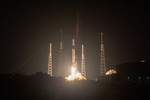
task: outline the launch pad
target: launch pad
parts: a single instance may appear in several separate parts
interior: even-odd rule
[[[82,74],[75,68],[77,67],[72,66],[71,69],[71,75],[70,75],[67,77],[64,78],[68,81],[81,80],[86,80],[86,77],[82,76]]]

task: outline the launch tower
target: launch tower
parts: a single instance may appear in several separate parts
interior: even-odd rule
[[[48,75],[52,76],[52,44],[50,42],[50,49],[48,62]]]
[[[62,69],[63,71],[63,65],[64,67],[63,62],[63,54],[62,56],[63,52],[63,37],[62,39],[63,30],[60,30],[60,34],[61,36],[60,41],[60,45],[59,50],[60,48],[59,57],[59,63],[58,76],[63,76]]]
[[[100,76],[101,76],[105,75],[106,71],[105,57],[104,44],[103,35],[102,31],[100,35],[101,37],[101,43],[100,48],[101,46],[100,53]]]
[[[82,50],[81,63],[81,71],[82,77],[83,75],[86,79],[86,77],[85,64],[84,49],[84,45],[82,45]]]

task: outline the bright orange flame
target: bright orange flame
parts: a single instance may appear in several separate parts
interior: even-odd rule
[[[70,75],[67,77],[64,78],[68,81],[79,80],[86,80],[86,78],[85,77],[81,75],[81,73],[77,71],[77,70],[73,65],[71,68],[71,75]]]

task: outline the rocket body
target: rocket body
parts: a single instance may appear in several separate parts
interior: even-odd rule
[[[82,45],[82,59],[84,59],[84,45]]]
[[[75,66],[75,61],[76,63],[75,58],[75,39],[73,37],[72,42],[72,65]]]

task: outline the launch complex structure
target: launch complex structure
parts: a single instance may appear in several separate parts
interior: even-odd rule
[[[72,68],[77,70],[77,66],[79,66],[79,60],[81,61],[81,65],[80,63],[81,68],[80,71],[81,69],[81,74],[85,79],[86,77],[86,67],[85,58],[84,51],[84,47],[83,43],[82,45],[79,45],[78,39],[79,27],[79,14],[77,11],[77,17],[76,30],[76,34],[74,38],[72,40],[72,66],[75,68]],[[100,51],[100,74],[98,75],[102,76],[105,75],[106,71],[105,57],[104,46],[103,34],[101,31],[100,36],[101,36]],[[53,76],[52,73],[52,43],[50,43],[50,47],[48,61],[48,75]],[[61,32],[60,48],[59,47],[60,51],[59,56],[60,57],[59,60],[59,65],[62,65],[62,54],[63,48],[62,33],[63,32],[61,29],[60,34]],[[82,47],[81,52],[81,54],[79,54],[79,46],[81,46]],[[73,74],[75,73],[73,70]],[[79,72],[78,74],[80,74]]]
[[[106,69],[105,56],[104,43],[103,38],[103,34],[102,31],[100,35],[101,35],[100,52],[100,71],[99,75],[102,76],[104,76],[106,73]],[[73,37],[72,42],[72,66],[74,66],[77,70],[77,66],[78,66],[80,65],[76,65],[79,64],[78,61],[77,57],[78,58],[76,55],[75,40]],[[81,47],[82,45],[81,60],[81,75],[85,77],[86,79],[86,70],[85,57],[84,50],[84,46],[82,43]],[[48,61],[48,75],[52,76],[52,43],[50,43],[50,47]],[[64,42],[60,41],[60,57],[59,61],[60,59],[59,63],[63,63],[61,61],[62,52],[63,48],[63,43]]]

